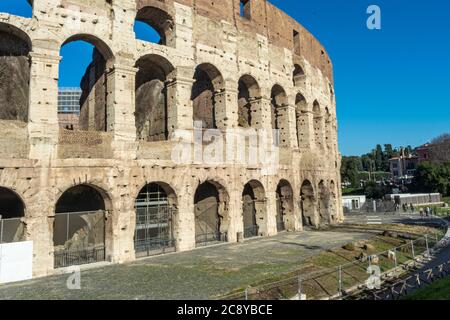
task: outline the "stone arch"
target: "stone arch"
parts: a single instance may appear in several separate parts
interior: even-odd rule
[[[14,191],[8,188],[0,186],[0,243],[9,243],[21,241],[25,239],[26,229],[26,225],[22,222],[26,214],[26,208],[23,199]]]
[[[301,187],[301,201],[300,205],[302,217],[303,225],[305,227],[319,227],[318,220],[316,209],[316,200],[315,191],[312,183],[308,180],[304,180]]]
[[[266,195],[264,187],[258,180],[250,180],[244,187],[242,194],[242,203],[244,231],[244,237],[249,238],[259,236],[267,235],[267,208]]]
[[[301,148],[307,148],[310,144],[311,135],[310,130],[310,120],[309,115],[308,104],[303,94],[299,93],[296,96],[296,129],[297,133],[298,145]]]
[[[31,52],[32,44],[28,35],[23,31],[9,24],[4,23],[0,23],[0,120],[8,120],[24,122],[28,122],[29,96],[30,68],[29,53]]]
[[[135,247],[135,252],[137,257],[155,255],[175,251],[176,244],[175,241],[175,235],[177,228],[176,222],[174,218],[177,212],[178,201],[177,196],[174,190],[169,184],[162,182],[153,182],[145,185],[139,192],[135,199],[136,220],[134,241]]]
[[[225,116],[224,104],[225,106],[225,98],[223,95],[225,89],[224,84],[224,79],[220,71],[213,65],[209,63],[202,63],[195,69],[194,78],[194,83],[192,89],[191,99],[193,104],[193,121],[201,121],[203,124],[203,128],[208,129],[218,128],[218,127]]]
[[[61,49],[66,45],[79,41],[87,43],[93,46],[92,62],[88,66],[80,82],[81,94],[79,102],[80,107],[78,124],[75,117],[72,124],[64,123],[59,124],[64,127],[71,130],[78,129],[85,131],[97,131],[104,132],[108,131],[108,125],[109,121],[108,116],[115,103],[108,98],[108,93],[109,83],[113,81],[108,78],[108,73],[113,67],[115,60],[115,56],[108,44],[98,37],[91,34],[82,33],[70,36],[61,44]],[[60,68],[60,79],[62,78]]]
[[[59,197],[55,205],[55,215],[52,219],[53,231],[54,261],[54,267],[57,268],[92,263],[106,260],[109,252],[112,250],[112,220],[109,213],[112,209],[112,202],[108,193],[103,189],[91,184],[86,183],[73,186],[64,191]]]
[[[276,193],[277,207],[277,219],[276,217],[277,224],[277,228],[278,232],[287,230],[288,231],[293,231],[296,229],[296,225],[295,220],[296,220],[294,208],[294,195],[292,187],[290,183],[286,180],[282,179],[279,183],[277,187]]]
[[[144,23],[155,30],[159,34],[160,38],[159,45],[166,45],[171,47],[175,47],[175,36],[174,27],[175,25],[172,12],[168,9],[167,5],[158,1],[151,1],[149,4],[147,0],[146,2],[139,2],[136,15],[136,20]]]
[[[279,136],[274,140],[280,144],[288,143],[288,123],[289,119],[287,107],[287,96],[286,92],[282,86],[277,84],[272,87],[271,92],[271,109],[272,129],[279,130]]]
[[[238,126],[243,128],[247,128],[255,126],[261,123],[261,109],[259,105],[258,100],[261,96],[261,90],[259,85],[257,81],[253,76],[246,74],[241,77],[238,82],[238,106],[239,110],[238,115]]]
[[[326,107],[325,110],[324,114],[325,128],[325,146],[329,149],[333,148],[332,147],[332,129],[333,131],[332,117],[331,115],[328,107]]]
[[[324,146],[324,132],[323,117],[321,108],[319,103],[316,99],[313,103],[313,117],[314,135],[316,147],[321,148]]]
[[[330,194],[329,190],[325,184],[325,183],[324,179],[319,182],[318,189],[318,195],[319,193],[318,200],[319,222],[321,226],[325,226],[329,224],[330,222],[330,215],[329,208],[330,198]]]
[[[205,245],[228,241],[228,230],[230,222],[229,209],[229,195],[225,187],[221,184],[212,180],[208,180],[198,185],[194,197],[195,229],[196,246]]]
[[[295,87],[305,87],[306,75],[301,65],[297,64],[294,65],[293,76],[293,82]]]
[[[146,141],[163,141],[168,139],[169,133],[168,121],[170,110],[174,110],[175,106],[175,100],[170,98],[174,95],[173,79],[175,75],[175,68],[167,59],[161,56],[150,54],[142,57],[135,63],[138,70],[136,75],[135,92],[135,120],[138,139]]]

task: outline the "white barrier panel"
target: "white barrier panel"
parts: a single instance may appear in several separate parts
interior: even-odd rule
[[[32,278],[32,269],[33,247],[33,241],[27,241],[25,242],[21,242],[0,244],[0,283],[7,283],[27,280]]]

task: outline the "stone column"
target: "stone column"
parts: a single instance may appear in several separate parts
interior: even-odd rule
[[[215,109],[215,116],[217,128],[220,130],[225,130],[237,127],[238,123],[238,109],[237,98],[238,94],[237,90],[229,88],[225,88],[224,90],[220,90],[215,92],[213,97]]]
[[[194,81],[192,78],[187,78],[178,76],[177,78],[167,83],[167,102],[168,108],[167,113],[169,138],[177,129],[186,130],[193,130],[193,111],[191,97],[191,92]]]
[[[283,106],[277,108],[278,112],[280,121],[280,147],[293,148],[297,148],[298,144],[297,142],[296,125],[296,112],[295,107],[287,105],[283,105]]]
[[[116,158],[123,159],[136,159],[136,144],[135,107],[135,76],[138,69],[121,65],[114,65],[113,69],[107,75],[107,87],[108,91],[107,100],[107,131],[113,133],[114,143],[114,153]]]
[[[192,185],[188,183],[182,190],[182,194],[178,194],[178,210],[177,215],[175,218],[177,221],[177,228],[175,236],[176,242],[176,251],[188,251],[194,249],[196,246],[195,233],[195,229],[194,198],[195,190],[192,190]]]
[[[267,192],[266,190],[266,197],[267,195],[266,204],[266,219],[267,223],[266,226],[267,230],[265,235],[268,236],[273,236],[277,234],[278,233],[277,226],[276,216],[277,212],[277,196],[276,192]]]
[[[243,215],[242,208],[242,191],[236,190],[232,190],[229,194],[230,198],[230,202],[228,205],[228,213],[230,217],[230,222],[228,232],[228,242],[237,242],[237,233],[244,232]]]
[[[58,87],[59,65],[61,58],[58,53],[54,52],[50,54],[46,54],[31,52],[30,89],[29,118],[28,126],[30,143],[29,159],[45,159],[56,158],[59,131],[58,116]]]
[[[313,116],[312,112],[303,110],[301,111],[297,111],[297,128],[298,144],[299,148],[308,149],[312,147],[313,134],[314,130],[313,125]]]

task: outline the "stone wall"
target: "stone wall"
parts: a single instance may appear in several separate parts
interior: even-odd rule
[[[135,260],[134,235],[136,222],[135,201],[138,193],[145,185],[154,182],[171,187],[176,204],[174,234],[177,252],[195,248],[195,195],[199,186],[206,182],[219,192],[216,211],[223,216],[220,229],[226,232],[228,241],[235,242],[244,229],[243,198],[244,187],[249,183],[254,191],[253,204],[261,236],[277,234],[277,226],[283,221],[289,231],[303,230],[304,222],[311,227],[320,228],[320,216],[331,223],[342,222],[339,168],[340,156],[337,146],[336,106],[331,62],[325,50],[315,38],[297,22],[264,0],[249,0],[245,18],[239,15],[239,0],[218,1],[196,0],[117,0],[113,1],[87,0],[33,0],[33,18],[27,19],[0,13],[0,31],[19,38],[32,48],[26,58],[29,62],[29,89],[24,81],[19,90],[29,94],[29,111],[20,124],[11,119],[0,123],[0,187],[14,191],[23,201],[25,208],[25,238],[34,241],[34,273],[39,276],[53,273],[53,226],[56,203],[65,191],[76,185],[90,186],[101,193],[107,210],[106,251],[107,260],[116,263]],[[265,164],[219,163],[178,163],[171,158],[175,142],[166,140],[178,130],[192,131],[195,119],[204,120],[207,127],[217,128],[223,132],[240,127],[271,130],[276,126],[281,132],[280,162],[277,171],[267,175]],[[57,111],[58,79],[61,45],[76,40],[85,40],[95,45],[94,63],[90,65],[82,82],[84,91],[79,130],[64,130],[59,127]],[[164,41],[154,44],[135,39],[133,24],[136,19],[149,23],[162,34]]]

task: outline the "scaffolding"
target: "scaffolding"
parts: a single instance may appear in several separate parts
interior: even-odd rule
[[[174,209],[169,203],[167,195],[159,185],[148,185],[139,193],[135,204],[136,212],[135,247],[136,257],[157,255],[175,251],[175,242],[173,234],[173,219]]]

